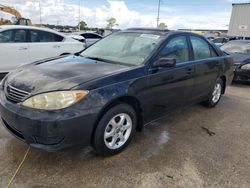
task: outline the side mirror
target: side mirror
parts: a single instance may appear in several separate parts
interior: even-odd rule
[[[172,58],[169,58],[164,57],[160,58],[155,62],[153,66],[156,67],[175,67],[176,63],[176,59]]]

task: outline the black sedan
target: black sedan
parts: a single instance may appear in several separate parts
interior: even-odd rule
[[[234,58],[235,63],[234,65],[235,71],[234,81],[237,81],[246,83],[250,83],[250,40],[235,40],[227,43],[221,47],[222,50],[229,54]]]
[[[226,85],[231,83],[233,73],[231,57],[225,55],[222,51],[202,37],[196,34],[154,29],[138,29],[134,28],[118,32],[103,39],[78,54],[65,57],[58,57],[44,60],[25,65],[8,74],[1,83],[0,92],[0,113],[5,127],[15,136],[33,147],[49,151],[54,151],[74,146],[81,146],[92,145],[96,152],[103,155],[109,155],[119,153],[129,144],[136,131],[141,131],[144,124],[148,123],[179,107],[190,104],[202,102],[209,107],[213,107],[217,105],[225,91]]]

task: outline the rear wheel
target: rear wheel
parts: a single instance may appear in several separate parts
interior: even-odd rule
[[[113,107],[106,112],[101,119],[98,124],[95,132],[93,146],[95,150],[98,154],[106,156],[109,155],[113,155],[118,153],[125,149],[130,142],[134,135],[136,130],[136,124],[137,120],[136,118],[136,114],[133,108],[130,106],[126,104],[120,104]]]
[[[218,79],[215,84],[213,90],[210,95],[209,99],[208,100],[204,102],[205,106],[209,107],[212,108],[210,107],[215,107],[219,102],[221,98],[223,90],[224,84],[222,80],[223,79]]]

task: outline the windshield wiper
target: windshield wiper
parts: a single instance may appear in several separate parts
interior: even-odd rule
[[[121,64],[118,62],[114,61],[102,58],[97,57],[93,57],[83,56],[83,57],[94,60],[99,61],[101,61],[113,64]]]
[[[97,57],[86,56],[80,55],[80,56],[90,59],[98,61],[102,61],[107,63],[116,64],[128,66],[135,66],[133,65],[127,64],[119,62],[106,59]]]
[[[91,57],[83,56],[86,58],[98,61],[107,61],[107,60],[102,58],[96,57]]]

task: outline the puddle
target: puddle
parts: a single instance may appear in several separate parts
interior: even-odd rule
[[[161,150],[162,150],[169,140],[170,139],[169,134],[166,130],[162,131],[158,134],[159,135],[154,138],[156,139],[149,138],[151,141],[147,147],[146,148],[145,152],[143,152],[142,160],[146,160],[152,157],[153,156],[155,156],[159,154]]]

